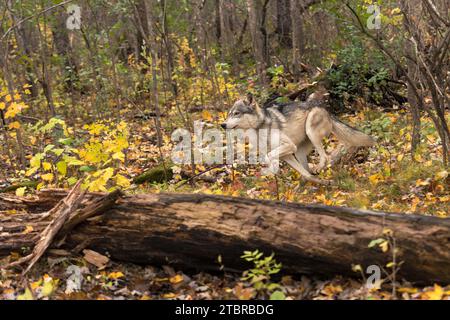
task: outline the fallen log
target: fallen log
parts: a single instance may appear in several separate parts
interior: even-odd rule
[[[55,207],[43,215],[43,217],[50,217],[53,219],[47,227],[45,228],[35,246],[32,253],[13,262],[7,267],[17,266],[29,262],[28,266],[25,269],[22,274],[26,274],[42,256],[53,241],[53,240],[70,216],[72,212],[76,210],[80,204],[84,196],[85,192],[81,190],[81,181],[79,181],[68,194],[66,198],[62,199]]]
[[[450,220],[436,217],[355,210],[350,208],[305,205],[199,194],[147,194],[122,196],[100,215],[79,224],[66,237],[65,247],[82,249],[87,248],[109,255],[113,259],[137,263],[161,265],[169,264],[179,268],[209,271],[220,269],[216,257],[221,256],[225,270],[241,271],[250,267],[239,257],[244,250],[260,249],[268,254],[274,251],[277,260],[283,263],[283,270],[288,273],[326,275],[355,275],[352,271],[352,264],[384,266],[393,259],[389,254],[367,246],[371,241],[381,237],[385,228],[392,229],[396,244],[396,261],[404,261],[397,276],[418,283],[450,283]],[[61,190],[40,192],[36,198],[26,200],[13,196],[0,196],[0,210],[9,210],[13,207],[33,213],[26,216],[18,213],[25,222],[40,214],[38,209],[51,207],[68,194]],[[33,247],[35,239],[29,235],[18,236],[12,241],[6,237],[2,240],[0,230],[0,256],[24,247]],[[91,202],[106,195],[89,193],[85,196]],[[86,201],[81,205],[88,206]],[[4,219],[0,212],[0,219]]]

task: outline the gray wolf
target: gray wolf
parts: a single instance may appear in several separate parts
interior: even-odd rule
[[[314,176],[329,164],[337,161],[344,151],[352,151],[359,147],[369,147],[375,144],[374,138],[360,131],[345,124],[329,113],[326,109],[326,94],[321,90],[310,95],[305,102],[294,102],[286,104],[273,105],[267,108],[261,108],[251,95],[237,101],[230,110],[225,121],[221,126],[225,129],[268,129],[275,128],[280,130],[280,142],[278,147],[268,152],[267,157],[268,162],[283,160],[296,170],[308,181],[320,184],[328,184],[332,182],[320,179]],[[336,149],[331,155],[327,154],[322,142],[324,138],[328,137],[332,132],[342,144],[340,148]],[[310,168],[307,158],[314,148],[319,155],[319,164],[314,168]]]

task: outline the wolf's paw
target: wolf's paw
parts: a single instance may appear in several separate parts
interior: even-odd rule
[[[321,171],[322,173],[323,167],[323,166],[322,166],[317,165],[313,166],[310,170],[313,175],[319,175],[320,173]]]
[[[327,186],[332,184],[332,181],[330,180],[325,180],[318,178],[314,177],[311,177],[307,178],[307,180],[315,183],[318,184]]]

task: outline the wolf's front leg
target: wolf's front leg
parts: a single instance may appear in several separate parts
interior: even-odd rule
[[[289,140],[280,143],[280,146],[276,148],[267,154],[265,158],[264,163],[268,165],[268,167],[263,169],[263,174],[265,175],[278,173],[279,167],[279,163],[280,159],[284,158],[285,156],[294,154],[298,148]]]
[[[284,157],[283,156],[282,160],[286,161],[289,165],[300,173],[305,180],[324,185],[330,185],[332,181],[324,180],[320,179],[313,176],[302,164],[298,162],[294,155],[288,155]]]

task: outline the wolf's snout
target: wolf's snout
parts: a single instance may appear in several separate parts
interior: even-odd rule
[[[226,129],[226,125],[227,127],[226,123],[222,123],[221,126],[223,129]]]

